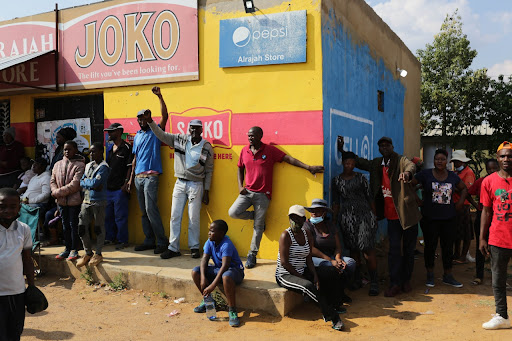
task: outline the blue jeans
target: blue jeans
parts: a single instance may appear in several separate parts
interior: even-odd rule
[[[190,249],[199,249],[200,245],[199,241],[200,233],[200,213],[202,204],[203,188],[203,182],[188,181],[177,179],[174,187],[172,199],[170,226],[169,250],[176,252],[180,252],[180,236],[183,212],[188,199],[188,214],[189,218],[188,227],[188,245]]]
[[[225,271],[222,275],[222,277],[226,277],[227,276],[232,278],[236,285],[239,285],[242,281],[244,277],[244,271],[240,269],[234,267],[230,267],[229,269]],[[205,270],[205,276],[207,280],[211,283],[214,281],[220,269],[220,268],[215,267],[210,265],[208,265]],[[193,272],[201,273],[200,272],[200,268],[201,267],[198,266],[194,267]]]
[[[356,264],[355,260],[349,257],[342,257],[343,261],[347,264],[344,271],[348,273],[349,275],[354,273],[356,268]],[[312,260],[315,267],[324,266],[333,266],[331,262],[323,259],[322,258],[312,257]],[[330,255],[331,259],[335,259],[332,255],[331,257]]]
[[[107,204],[105,214],[105,224],[106,234],[105,239],[111,241],[117,240],[120,243],[128,243],[128,226],[129,204],[129,195],[121,190],[114,190],[116,191],[107,190]]]
[[[62,220],[63,232],[65,241],[65,245],[66,251],[78,250],[80,243],[80,239],[78,233],[78,223],[80,210],[81,206],[80,205],[76,206],[58,206]]]
[[[158,176],[151,176],[147,177],[136,177],[135,180],[139,205],[142,213],[142,225],[145,236],[144,245],[155,245],[155,241],[157,246],[167,246],[168,244],[167,238],[165,234],[161,218],[157,204],[157,200],[159,179]]]
[[[391,286],[397,285],[399,286],[411,279],[414,265],[414,251],[416,246],[418,230],[418,224],[412,226],[405,230],[402,227],[399,220],[388,220],[388,233],[389,243],[388,262],[390,277],[390,282]]]

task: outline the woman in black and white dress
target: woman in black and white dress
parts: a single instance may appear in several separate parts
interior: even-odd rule
[[[310,299],[317,303],[321,310],[325,321],[332,321],[332,328],[336,330],[343,330],[344,325],[335,309],[329,302],[334,303],[324,294],[320,293],[319,288],[319,280],[312,261],[311,246],[313,242],[311,234],[302,228],[305,221],[305,211],[303,207],[299,205],[292,205],[289,210],[289,215],[290,227],[285,230],[281,235],[279,242],[279,249],[276,272],[276,281],[279,286],[307,295]]]

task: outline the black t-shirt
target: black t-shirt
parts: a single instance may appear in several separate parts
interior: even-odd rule
[[[108,179],[107,184],[107,190],[119,190],[124,185],[126,178],[128,170],[132,163],[132,155],[131,146],[124,140],[114,153],[113,150],[114,144],[108,145],[106,153],[106,161],[109,165],[111,169]]]
[[[448,177],[443,181],[438,180],[434,177],[432,169],[425,169],[416,174],[415,177],[423,187],[424,191],[423,200],[423,215],[432,220],[445,220],[450,219],[456,216],[455,204],[453,200],[453,194],[458,184],[462,180],[453,172],[448,170]]]

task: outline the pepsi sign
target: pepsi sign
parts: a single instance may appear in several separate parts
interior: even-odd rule
[[[306,10],[280,13],[239,18],[222,20],[220,22],[219,57],[219,67],[233,67],[259,65],[294,63],[306,62]]]

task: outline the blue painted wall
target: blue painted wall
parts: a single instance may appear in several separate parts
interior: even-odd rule
[[[405,88],[395,76],[396,72],[387,68],[381,58],[367,44],[355,38],[342,21],[336,21],[331,10],[328,18],[323,17],[322,24],[323,92],[324,163],[326,167],[324,181],[324,198],[331,200],[330,191],[330,183],[332,178],[342,172],[341,159],[336,150],[336,137],[341,134],[345,139],[345,149],[353,151],[359,156],[371,159],[380,156],[377,144],[378,139],[383,136],[392,137],[395,151],[399,153],[403,153],[403,138],[404,134],[403,121]],[[378,111],[377,91],[384,91],[384,112]]]

